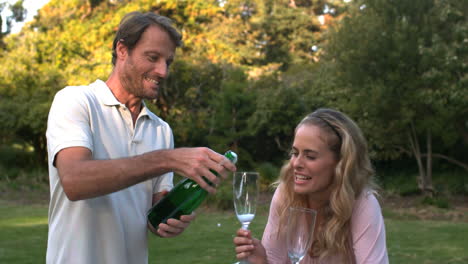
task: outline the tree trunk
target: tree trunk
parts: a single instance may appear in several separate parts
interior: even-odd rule
[[[416,132],[412,123],[411,122],[410,128],[409,135],[408,135],[412,151],[417,163],[419,172],[417,179],[418,188],[422,191],[424,191],[425,169],[423,165],[421,151],[420,152],[419,141],[418,143]]]
[[[426,168],[426,173],[424,181],[424,187],[423,192],[424,190],[425,195],[432,197],[434,193],[434,191],[432,183],[432,140],[431,131],[429,130],[427,131],[426,140],[427,147]]]

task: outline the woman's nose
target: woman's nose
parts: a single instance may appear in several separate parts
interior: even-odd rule
[[[301,168],[302,166],[302,157],[299,155],[291,159],[292,167],[295,168]]]

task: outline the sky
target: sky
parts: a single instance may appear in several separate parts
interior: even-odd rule
[[[27,9],[27,16],[25,21],[20,23],[15,23],[13,26],[11,34],[12,33],[16,33],[20,31],[25,22],[28,22],[32,20],[37,13],[37,10],[41,8],[43,6],[51,0],[24,0],[23,6]],[[8,2],[12,4],[16,2],[18,0],[8,0]]]

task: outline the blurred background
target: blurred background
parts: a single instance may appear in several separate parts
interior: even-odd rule
[[[171,124],[175,135],[176,146],[208,146],[222,153],[229,148],[238,152],[241,168],[261,170],[266,186],[275,179],[279,168],[287,157],[295,126],[302,117],[320,107],[331,107],[345,112],[358,123],[366,135],[381,186],[402,193],[421,193],[430,195],[468,194],[468,68],[467,2],[462,0],[413,0],[336,1],[314,0],[207,0],[167,1],[141,0],[127,1],[109,0],[13,1],[0,1],[2,24],[0,40],[0,180],[4,183],[23,177],[36,182],[47,182],[45,133],[48,111],[55,92],[68,85],[86,85],[99,78],[106,80],[111,70],[111,47],[114,34],[122,17],[130,11],[155,12],[172,18],[184,37],[184,45],[179,51],[159,99],[149,103],[156,113]]]
[[[173,128],[176,146],[206,146],[223,153],[230,148],[239,154],[238,168],[260,171],[262,177],[262,190],[266,195],[271,194],[270,184],[276,179],[280,168],[287,158],[295,126],[305,115],[320,107],[334,108],[346,113],[358,123],[367,138],[378,182],[382,189],[383,207],[395,209],[387,215],[401,214],[400,209],[410,207],[415,210],[404,212],[418,218],[436,216],[443,219],[467,221],[468,167],[468,5],[466,0],[169,0],[87,0],[13,1],[0,0],[1,23],[0,44],[0,200],[41,201],[47,206],[48,192],[47,160],[45,134],[49,108],[56,92],[68,85],[86,85],[97,79],[106,80],[112,69],[111,58],[112,41],[119,22],[130,11],[153,12],[170,17],[183,35],[184,45],[178,52],[159,99],[148,103],[154,112],[167,121]],[[218,209],[232,209],[230,189],[229,183],[207,203]]]

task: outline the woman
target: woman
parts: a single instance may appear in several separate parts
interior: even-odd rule
[[[237,259],[245,259],[253,264],[261,263],[278,264],[290,263],[287,255],[285,233],[289,207],[307,207],[317,211],[317,220],[315,228],[313,244],[301,263],[350,263],[357,264],[366,263],[373,264],[388,263],[385,236],[385,228],[380,206],[375,196],[375,186],[372,179],[374,174],[368,155],[366,141],[357,125],[343,113],[329,109],[319,109],[304,118],[295,129],[295,134],[289,161],[282,168],[276,190],[271,203],[268,221],[261,241],[251,237],[250,231],[239,229],[235,240]]]

